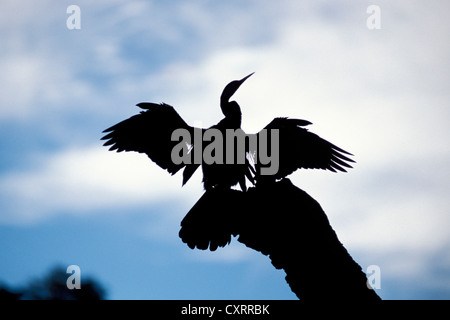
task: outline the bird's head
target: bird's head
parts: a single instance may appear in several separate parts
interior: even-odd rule
[[[233,111],[228,107],[236,105],[239,107],[235,101],[230,102],[229,100],[242,84],[242,83],[252,75],[254,74],[254,72],[239,80],[235,80],[226,85],[226,86],[223,91],[221,97],[221,105],[222,111],[226,117],[227,116]]]

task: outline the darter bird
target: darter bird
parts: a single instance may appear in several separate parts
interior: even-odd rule
[[[103,146],[109,146],[111,151],[133,151],[146,154],[152,161],[173,175],[183,168],[183,185],[188,181],[201,164],[203,173],[203,183],[205,190],[216,189],[228,189],[239,184],[242,191],[246,191],[246,178],[256,185],[278,180],[283,178],[300,168],[309,169],[320,169],[346,172],[345,168],[352,168],[348,162],[355,162],[344,155],[353,156],[346,151],[310,132],[303,127],[312,124],[308,121],[299,119],[283,118],[276,118],[259,132],[255,134],[244,134],[241,128],[242,113],[238,102],[229,100],[239,88],[253,73],[241,79],[230,82],[224,89],[220,98],[220,107],[225,117],[218,123],[207,129],[195,128],[187,124],[180,116],[173,107],[164,103],[158,104],[146,102],[137,104],[143,111],[103,131],[106,135],[101,139],[106,141]],[[208,130],[214,129],[225,137],[227,130],[239,131],[245,136],[244,161],[227,162],[223,161],[214,162],[208,161],[203,158],[199,161],[192,161],[197,151],[201,154],[217,142],[212,138],[207,141],[191,139],[185,142],[182,149],[190,161],[174,161],[173,150],[181,143],[172,137],[176,129],[182,129],[191,137],[195,137],[196,133],[202,138]],[[276,170],[267,175],[263,172],[270,164],[260,162],[262,149],[271,152],[271,159],[277,162]],[[226,148],[227,143],[222,143],[222,149],[216,149],[212,154],[222,151],[222,159],[226,159],[231,150]],[[238,146],[232,145],[234,153],[232,160],[236,160],[239,155]],[[249,141],[253,138],[257,143],[252,146]],[[273,132],[276,139],[267,139]]]

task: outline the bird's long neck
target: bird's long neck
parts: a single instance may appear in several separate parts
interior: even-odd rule
[[[222,111],[225,116],[225,120],[227,124],[230,128],[240,128],[241,124],[242,115],[240,107],[236,101],[225,101],[221,100],[221,107]]]

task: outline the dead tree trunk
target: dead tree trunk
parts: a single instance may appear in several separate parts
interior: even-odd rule
[[[181,223],[180,238],[191,248],[216,250],[219,246],[223,247],[231,241],[232,236],[238,236],[238,241],[255,250],[269,256],[274,266],[286,272],[286,279],[292,291],[302,300],[309,301],[332,300],[347,300],[374,301],[380,299],[376,293],[366,285],[367,279],[361,268],[352,258],[337,237],[320,205],[304,191],[294,186],[288,178],[268,186],[251,188],[245,193],[234,190],[217,190],[207,191],[188,213]]]

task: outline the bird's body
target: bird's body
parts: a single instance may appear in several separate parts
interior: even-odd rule
[[[111,146],[109,150],[126,151],[134,151],[147,154],[151,160],[173,175],[183,168],[183,185],[188,181],[201,164],[203,173],[203,184],[205,189],[228,189],[238,184],[242,190],[246,191],[246,178],[257,184],[261,182],[274,181],[285,177],[300,168],[311,169],[321,169],[333,171],[346,171],[343,167],[352,168],[347,162],[355,162],[345,156],[351,154],[339,148],[302,127],[312,123],[306,120],[283,118],[276,118],[257,134],[258,148],[254,150],[245,145],[245,162],[233,162],[211,163],[202,158],[201,163],[181,163],[174,161],[172,152],[179,142],[172,140],[172,134],[177,129],[183,129],[193,138],[197,129],[204,133],[211,128],[219,132],[223,138],[222,150],[225,160],[227,151],[226,145],[231,142],[226,140],[228,130],[241,130],[242,115],[240,107],[236,101],[230,101],[231,97],[243,83],[253,73],[241,79],[230,82],[225,88],[220,99],[220,107],[225,117],[218,123],[207,129],[200,129],[189,126],[179,115],[174,108],[166,104],[142,103],[138,104],[144,111],[105,130],[108,134],[101,139],[106,141],[104,145]],[[276,172],[269,175],[264,174],[267,164],[259,162],[261,150],[261,142],[268,143],[274,158],[279,163]],[[214,141],[202,142],[201,146],[197,145],[192,138],[186,147],[189,151],[190,159],[198,151],[202,152],[211,147]],[[264,136],[273,134],[278,139],[265,141]],[[234,157],[238,158],[238,147],[234,146]],[[249,158],[253,159],[254,163],[250,163]],[[274,148],[276,142],[278,148]]]
[[[204,187],[207,190],[211,188],[230,188],[238,183],[243,191],[246,191],[245,177],[251,178],[249,166],[248,162],[241,164],[236,163],[228,164],[224,162],[221,164],[209,164],[203,163],[202,166]],[[224,138],[223,149],[222,151],[225,159],[226,155],[226,130],[232,129],[233,130],[241,129],[242,115],[240,107],[236,101],[229,101],[231,97],[248,77],[250,77],[253,73],[240,80],[231,81],[224,89],[220,101],[220,106],[225,118],[215,125],[210,128],[219,130]]]
[[[220,131],[223,138],[222,152],[223,156],[222,163],[219,164],[215,163],[210,164],[203,162],[202,164],[203,178],[203,183],[206,190],[213,188],[224,188],[228,189],[237,184],[239,184],[241,189],[244,191],[246,190],[246,177],[251,181],[253,181],[250,168],[250,164],[246,158],[245,163],[241,164],[237,162],[237,156],[234,157],[234,161],[232,163],[228,163],[226,158],[227,150],[227,130],[237,130],[241,129],[231,125],[224,119],[216,125],[213,126],[209,129],[216,129]],[[236,155],[238,151],[236,147],[234,147],[234,155]]]

